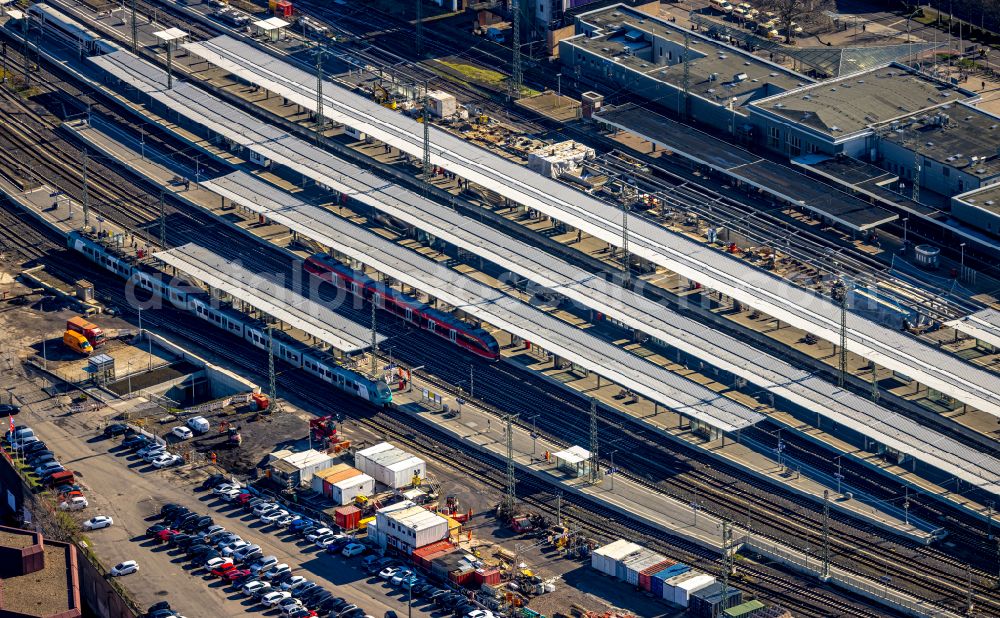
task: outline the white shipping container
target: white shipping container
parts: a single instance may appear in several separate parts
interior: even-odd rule
[[[432,91],[427,93],[430,110],[435,116],[442,118],[451,116],[455,114],[457,110],[457,103],[456,98],[452,95],[442,91]]]
[[[621,539],[620,539],[594,550],[591,556],[591,563],[592,567],[603,573],[613,577],[616,573],[616,564],[618,560],[628,555],[636,552],[642,549],[640,545]]]
[[[716,582],[716,577],[706,574],[698,574],[675,587],[676,593],[674,602],[683,607],[688,607],[691,594],[708,586]]]
[[[691,593],[712,584],[716,581],[715,577],[696,570],[692,570],[674,577],[664,582],[662,595],[664,599],[682,607],[687,607]]]
[[[411,485],[415,476],[419,476],[420,479],[426,479],[426,465],[425,461],[415,456],[410,456],[407,458],[385,467],[384,480],[383,482],[395,489],[406,487]]]
[[[331,493],[331,498],[336,504],[345,505],[354,501],[356,497],[360,495],[369,496],[373,495],[375,490],[375,480],[369,475],[363,473],[337,482],[330,485]]]
[[[637,586],[639,585],[639,576],[643,570],[665,561],[666,557],[650,550],[645,549],[627,565],[627,582]]]
[[[361,450],[355,453],[355,467],[368,475],[373,476],[372,458],[380,453],[396,449],[389,442],[383,442]]]

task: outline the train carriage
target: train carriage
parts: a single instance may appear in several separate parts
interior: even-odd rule
[[[307,259],[304,268],[306,272],[368,301],[421,329],[448,340],[457,346],[486,359],[495,360],[499,358],[499,343],[484,329],[470,325],[450,314],[436,309],[387,285],[376,281],[362,272],[351,269],[328,255],[318,253]]]
[[[92,55],[99,55],[118,51],[118,46],[103,38],[66,14],[46,3],[37,3],[26,9],[30,19],[37,23],[47,35],[79,49],[84,53]]]
[[[263,322],[239,312],[227,304],[221,304],[200,288],[182,279],[173,277],[142,264],[137,257],[125,256],[94,239],[72,231],[67,238],[67,245],[107,270],[129,281],[138,288],[149,292],[244,340],[265,351],[269,346],[267,327]],[[371,379],[340,365],[332,356],[294,340],[280,331],[273,331],[274,356],[293,366],[304,370],[343,391],[381,406],[388,405],[392,400],[392,391],[385,382]]]

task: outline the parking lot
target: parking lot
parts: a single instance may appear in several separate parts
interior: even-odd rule
[[[387,586],[359,570],[360,560],[330,555],[306,541],[263,525],[255,516],[206,492],[194,491],[208,475],[206,471],[184,466],[159,471],[120,446],[121,438],[107,439],[100,435],[101,419],[111,411],[67,415],[49,402],[39,402],[23,413],[19,421],[34,428],[68,469],[74,470],[87,495],[91,506],[73,515],[82,521],[97,515],[112,515],[115,525],[86,533],[97,554],[108,567],[130,558],[139,562],[139,572],[120,579],[143,608],[165,599],[181,614],[188,617],[231,616],[264,612],[264,608],[187,560],[183,553],[146,537],[145,532],[164,503],[176,503],[212,517],[217,524],[260,546],[265,555],[273,555],[291,567],[293,574],[302,575],[379,618],[391,609],[403,616],[406,612],[406,598],[401,590]],[[413,615],[430,615],[422,605],[413,607]],[[278,615],[277,610],[268,610],[266,615]]]

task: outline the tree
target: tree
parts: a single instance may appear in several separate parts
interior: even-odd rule
[[[818,10],[818,6],[825,3],[821,0],[764,0],[762,7],[766,9],[774,12],[781,27],[784,33],[786,42],[792,45],[794,40],[791,35],[791,30],[792,24],[796,19],[805,14]]]

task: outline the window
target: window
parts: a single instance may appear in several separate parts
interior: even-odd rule
[[[769,145],[773,147],[777,147],[781,145],[780,134],[780,128],[772,126],[768,128]]]

